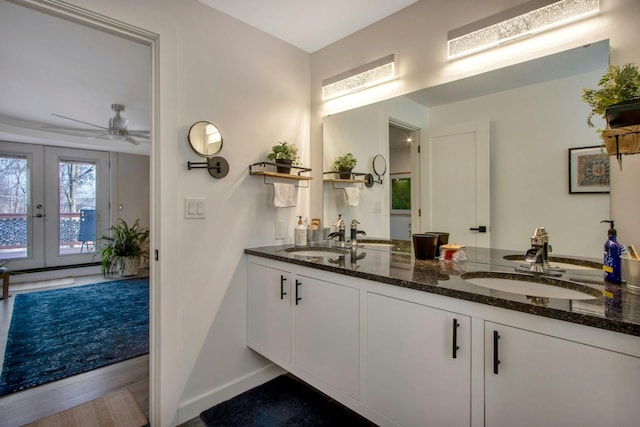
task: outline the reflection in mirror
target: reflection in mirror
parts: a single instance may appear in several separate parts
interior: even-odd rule
[[[351,151],[360,159],[371,161],[380,153],[390,161],[390,173],[394,172],[394,159],[391,153],[389,125],[401,123],[415,132],[417,141],[411,143],[412,202],[411,229],[413,233],[439,229],[440,219],[430,214],[428,185],[429,171],[426,167],[431,135],[437,130],[470,123],[489,123],[489,143],[490,221],[486,224],[463,224],[467,228],[488,225],[489,247],[523,252],[530,247],[531,232],[542,225],[548,230],[554,254],[601,258],[604,231],[599,227],[599,220],[609,217],[609,196],[605,194],[569,194],[568,148],[601,145],[598,135],[584,123],[590,107],[580,100],[581,87],[596,87],[599,79],[608,65],[609,42],[600,42],[420,91],[396,98],[325,117],[323,121],[323,153],[325,165],[339,152]],[[324,224],[332,224],[340,213],[346,221],[357,217],[368,236],[391,239],[391,209],[389,179],[382,184],[361,192],[359,207],[348,207],[339,192],[324,186]],[[472,187],[476,184],[468,177],[469,167],[456,166],[455,152],[445,158],[431,159],[439,163],[448,162],[445,170],[451,170],[450,179],[458,179]],[[450,235],[451,243],[474,244],[460,240],[460,236]],[[416,143],[422,144],[421,154],[417,155]],[[457,212],[450,212],[447,216],[454,217]]]
[[[216,156],[222,150],[223,140],[220,132],[216,126],[208,122],[200,121],[192,125],[188,133],[188,141],[191,148],[197,155],[208,158]]]
[[[381,154],[377,154],[379,155],[374,156],[372,163],[373,170],[374,172],[377,176],[379,182],[381,183],[381,179],[383,175],[386,173],[387,167],[385,158]]]

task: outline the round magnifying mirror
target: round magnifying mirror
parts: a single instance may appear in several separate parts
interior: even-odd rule
[[[208,158],[214,157],[222,151],[223,142],[222,135],[216,126],[209,122],[204,121],[200,121],[193,124],[189,130],[188,135],[188,141],[191,148],[194,152],[200,156]]]
[[[373,164],[373,170],[374,172],[378,177],[379,178],[385,174],[386,172],[387,167],[385,158],[380,154],[379,154],[375,156],[374,157],[372,162]]]

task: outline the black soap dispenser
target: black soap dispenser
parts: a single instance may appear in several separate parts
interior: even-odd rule
[[[610,223],[610,227],[608,231],[608,237],[604,245],[604,258],[603,262],[604,278],[607,281],[613,283],[621,283],[621,246],[617,241],[617,232],[614,227],[614,220],[604,220],[600,223]]]

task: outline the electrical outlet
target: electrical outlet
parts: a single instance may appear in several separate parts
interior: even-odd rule
[[[278,240],[284,239],[284,222],[281,220],[277,220],[275,226],[275,239]]]
[[[381,213],[382,210],[381,201],[377,200],[375,201],[374,202],[374,212],[372,213]]]

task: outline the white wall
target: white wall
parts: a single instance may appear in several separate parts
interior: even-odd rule
[[[374,156],[381,154],[387,161],[387,172],[382,178],[383,184],[375,183],[373,187],[368,188],[364,187],[360,192],[360,202],[358,207],[348,207],[344,199],[343,190],[337,190],[329,183],[325,183],[323,189],[323,216],[325,224],[333,224],[340,213],[348,224],[355,217],[361,223],[359,227],[367,233],[368,238],[390,239],[390,180],[389,125],[390,119],[418,129],[426,125],[427,121],[426,108],[407,98],[398,98],[387,102],[383,102],[327,116],[323,120],[324,149],[322,154],[323,162],[323,171],[333,170],[332,164],[336,157],[347,152],[352,152],[358,160],[356,168],[358,172],[373,173],[372,161]],[[375,209],[380,205],[380,210]]]
[[[158,374],[151,387],[159,385],[161,406],[152,416],[153,426],[171,426],[191,418],[216,403],[268,379],[262,372],[269,363],[246,347],[246,279],[243,248],[278,243],[274,239],[274,226],[278,219],[293,227],[296,213],[309,217],[308,190],[299,190],[298,208],[278,209],[269,206],[273,186],[263,184],[262,178],[248,175],[248,165],[263,160],[272,145],[281,140],[298,143],[304,164],[309,162],[309,91],[310,59],[308,54],[193,0],[138,0],[71,0],[74,4],[159,35],[157,79],[159,110],[154,118],[159,127],[152,151],[152,200],[155,210],[152,214],[153,246],[159,249],[158,275],[152,278],[152,317],[158,319],[159,340],[152,339],[152,350],[158,349]],[[215,180],[203,170],[186,171],[186,161],[199,161],[187,147],[185,137],[190,124],[200,120],[209,120],[218,126],[224,138],[223,156],[230,162],[230,173],[225,179]],[[203,220],[183,220],[184,198],[188,196],[205,198],[207,218]],[[293,241],[290,233],[284,241]]]
[[[604,70],[579,75],[493,94],[429,109],[430,127],[490,119],[491,219],[491,245],[495,248],[525,251],[529,246],[530,236],[536,227],[545,226],[549,233],[554,254],[600,257],[606,236],[606,227],[599,222],[609,216],[609,196],[605,194],[569,194],[568,177],[568,148],[598,146],[600,142],[595,130],[584,125],[589,110],[588,105],[579,99],[582,87],[595,87]]]
[[[610,0],[601,2],[601,11],[598,16],[579,23],[468,58],[450,62],[446,58],[446,35],[448,31],[522,3],[520,0],[484,0],[480,3],[463,0],[452,0],[446,3],[422,0],[381,21],[312,54],[311,94],[312,98],[311,139],[313,166],[315,171],[320,156],[322,139],[321,124],[323,116],[454,80],[525,61],[605,39],[610,39],[612,63],[640,62],[636,41],[640,36],[640,28],[636,24],[640,14],[640,3],[635,0]],[[389,54],[395,54],[399,78],[395,81],[377,88],[327,102],[321,100],[321,84],[322,80]],[[637,182],[640,172],[630,166],[617,178],[617,172],[612,172],[612,217],[619,218],[617,225],[620,235],[628,236],[629,241],[640,242],[640,229],[628,213],[640,209],[640,194],[633,191],[631,182]],[[312,188],[311,213],[322,210],[322,194],[318,186]]]
[[[130,226],[138,219],[140,219],[140,225],[148,228],[150,224],[150,209],[149,156],[120,153],[112,153],[115,158],[115,162],[112,161],[111,172],[115,174],[116,186],[115,196],[112,200],[112,211],[115,213],[114,217],[124,219]]]

